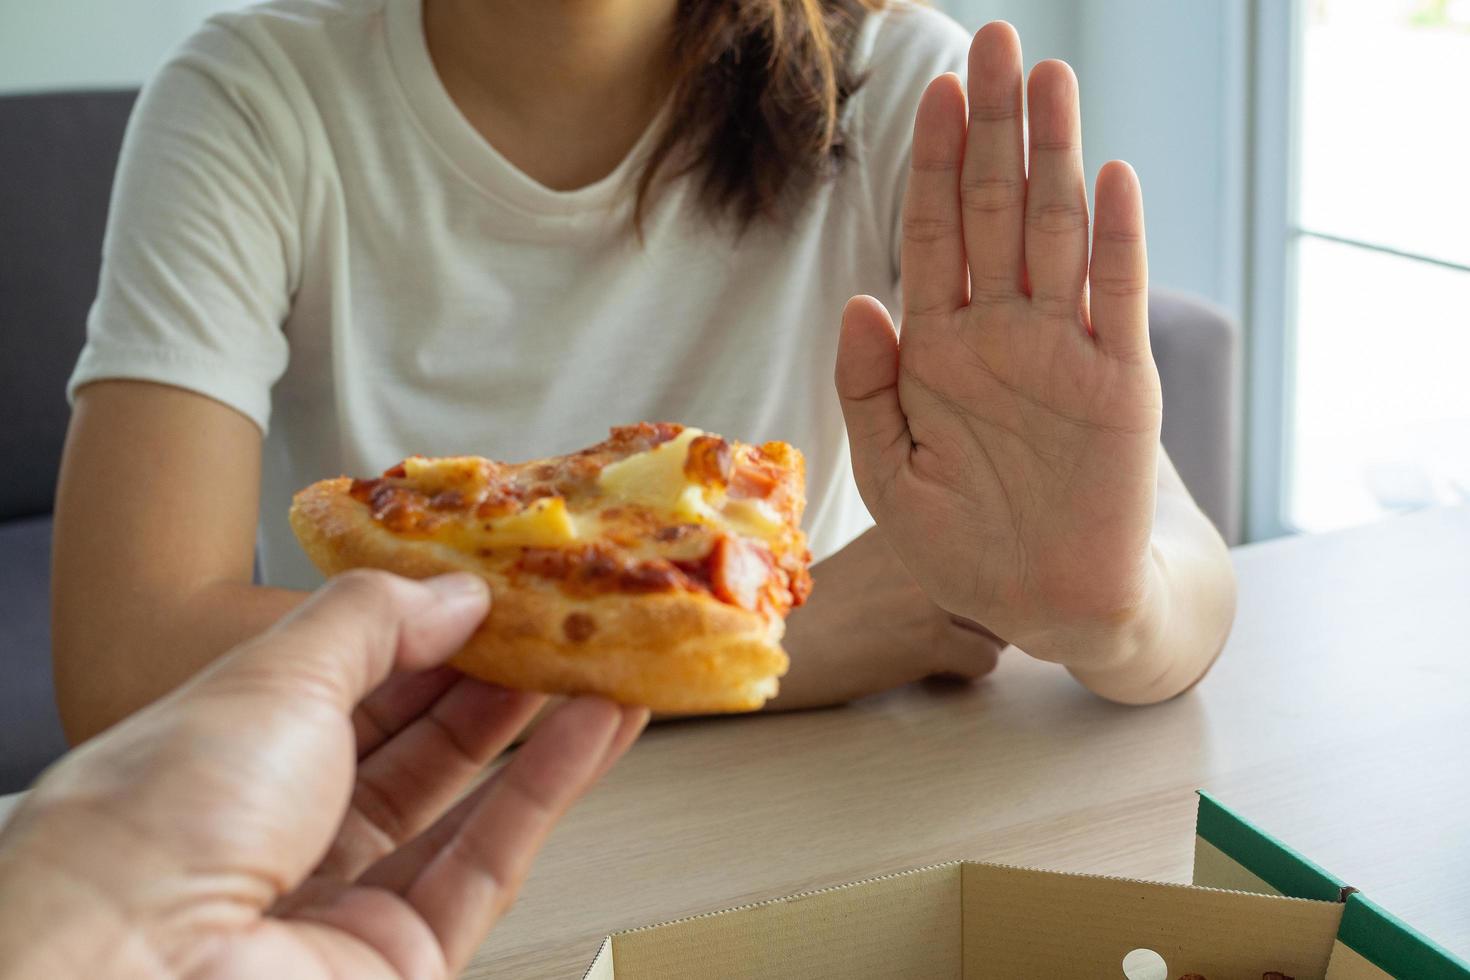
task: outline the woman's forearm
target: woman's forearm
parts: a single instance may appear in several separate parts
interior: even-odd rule
[[[306,593],[233,582],[222,582],[205,586],[187,597],[164,600],[136,596],[106,624],[93,620],[83,629],[58,629],[58,657],[57,684],[58,705],[67,737],[74,745],[93,736],[177,687],[227,650],[270,627],[306,597]],[[63,651],[62,644],[80,648]]]
[[[261,434],[255,423],[230,407],[200,394],[164,385],[121,380],[96,382],[78,390],[58,483],[52,558],[52,650],[58,703],[66,733],[73,743],[84,740],[168,692],[233,645],[273,624],[301,599],[297,594],[250,585],[259,513]]]

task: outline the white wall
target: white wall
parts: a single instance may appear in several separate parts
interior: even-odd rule
[[[239,0],[0,0],[0,93],[46,89],[135,86],[148,77],[175,46],[212,12],[240,5]]]

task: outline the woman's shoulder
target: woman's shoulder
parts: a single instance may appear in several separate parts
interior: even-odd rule
[[[205,29],[218,28],[245,33],[260,33],[283,37],[313,37],[321,39],[325,30],[328,38],[333,30],[359,22],[376,20],[392,0],[266,0],[257,3],[218,12],[205,20]]]
[[[906,167],[906,152],[919,98],[930,81],[944,72],[966,73],[970,34],[948,15],[928,5],[904,0],[892,0],[870,15],[864,25],[854,52],[854,65],[862,82],[850,107],[860,156],[867,155],[867,165],[884,171]]]
[[[299,75],[318,67],[359,59],[369,43],[379,35],[381,20],[388,0],[274,0],[212,15],[176,52],[171,63],[183,62],[208,74],[225,73],[235,76],[254,74],[280,82],[282,75]]]
[[[276,0],[214,14],[177,47],[144,88],[134,127],[178,130],[185,126],[241,145],[265,145],[280,164],[301,163],[308,157],[306,147],[322,129],[322,106],[376,99],[383,83],[376,49],[381,45],[383,17],[389,0]]]
[[[897,238],[915,115],[922,92],[935,77],[949,71],[965,75],[971,35],[948,15],[930,6],[906,0],[889,0],[882,9],[867,16],[852,61],[862,83],[848,107],[853,165],[847,179],[861,189],[855,200],[873,217],[880,240],[889,244],[892,272],[896,280],[898,263]]]
[[[905,0],[891,0],[883,8],[870,15],[864,28],[857,55],[859,70],[866,75],[865,85],[879,91],[909,88],[917,78],[921,86],[937,75],[947,71],[964,73],[971,34],[947,14],[929,5]]]

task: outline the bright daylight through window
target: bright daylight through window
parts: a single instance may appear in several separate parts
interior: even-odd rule
[[[1295,335],[1286,508],[1287,523],[1308,532],[1356,523],[1397,511],[1470,499],[1470,101],[1470,0],[1311,0],[1305,10],[1301,56],[1295,256]]]

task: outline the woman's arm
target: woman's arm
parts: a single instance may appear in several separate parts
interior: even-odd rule
[[[933,676],[979,678],[992,670],[1006,641],[943,610],[928,599],[876,527],[813,568],[815,587],[810,602],[790,617],[784,643],[793,664],[769,710],[789,710],[833,705]],[[1117,702],[1147,704],[1172,698],[1197,682],[1214,662],[1228,636],[1235,612],[1235,581],[1227,547],[1207,517],[1200,510],[1161,447],[1159,454],[1159,484],[1151,542],[1154,594],[1132,622],[1081,632],[1058,633],[1029,640],[1026,652],[1047,660],[1090,665],[1070,667],[1071,673],[1093,692]]]
[[[1221,651],[1233,624],[1236,602],[1236,584],[1228,550],[1216,529],[1195,503],[1165,452],[1160,448],[1156,507],[1150,543],[1150,556],[1153,575],[1151,599],[1143,604],[1139,618],[1129,627],[1105,633],[1089,650],[1066,649],[1068,640],[1060,639],[1056,651],[1044,651],[1046,640],[1039,641],[1040,656],[1080,664],[1069,669],[1087,688],[1108,699],[1126,703],[1148,704],[1164,700],[1187,690],[1205,674]]]
[[[256,632],[296,603],[294,595],[251,587],[260,467],[260,433],[270,417],[272,388],[289,365],[290,346],[284,328],[300,279],[310,154],[283,77],[237,29],[214,21],[185,43],[143,90],[128,122],[108,217],[97,298],[88,317],[88,339],[70,383],[76,403],[59,486],[54,564],[53,645],[60,708],[70,738],[86,738],[161,694],[243,637]]]
[[[903,328],[900,338],[887,311],[870,297],[855,297],[845,309],[836,378],[847,422],[856,477],[869,510],[927,593],[942,607],[982,623],[1033,656],[1065,665],[1094,691],[1123,702],[1153,702],[1178,694],[1199,678],[1221,648],[1234,608],[1233,574],[1222,542],[1186,492],[1159,444],[1163,398],[1149,345],[1147,260],[1141,188],[1132,169],[1115,161],[1100,169],[1090,215],[1081,154],[1081,123],[1076,77],[1063,63],[1043,61],[1030,72],[1024,126],[1021,49],[1013,28],[996,22],[979,31],[970,50],[968,99],[959,78],[946,74],[929,85],[917,111],[902,224]]]
[[[172,689],[221,653],[272,624],[302,600],[303,594],[251,585],[259,498],[261,435],[253,421],[214,400],[179,388],[136,381],[103,381],[78,391],[62,464],[56,509],[53,569],[53,657],[58,701],[65,730],[72,743],[83,741]]]

